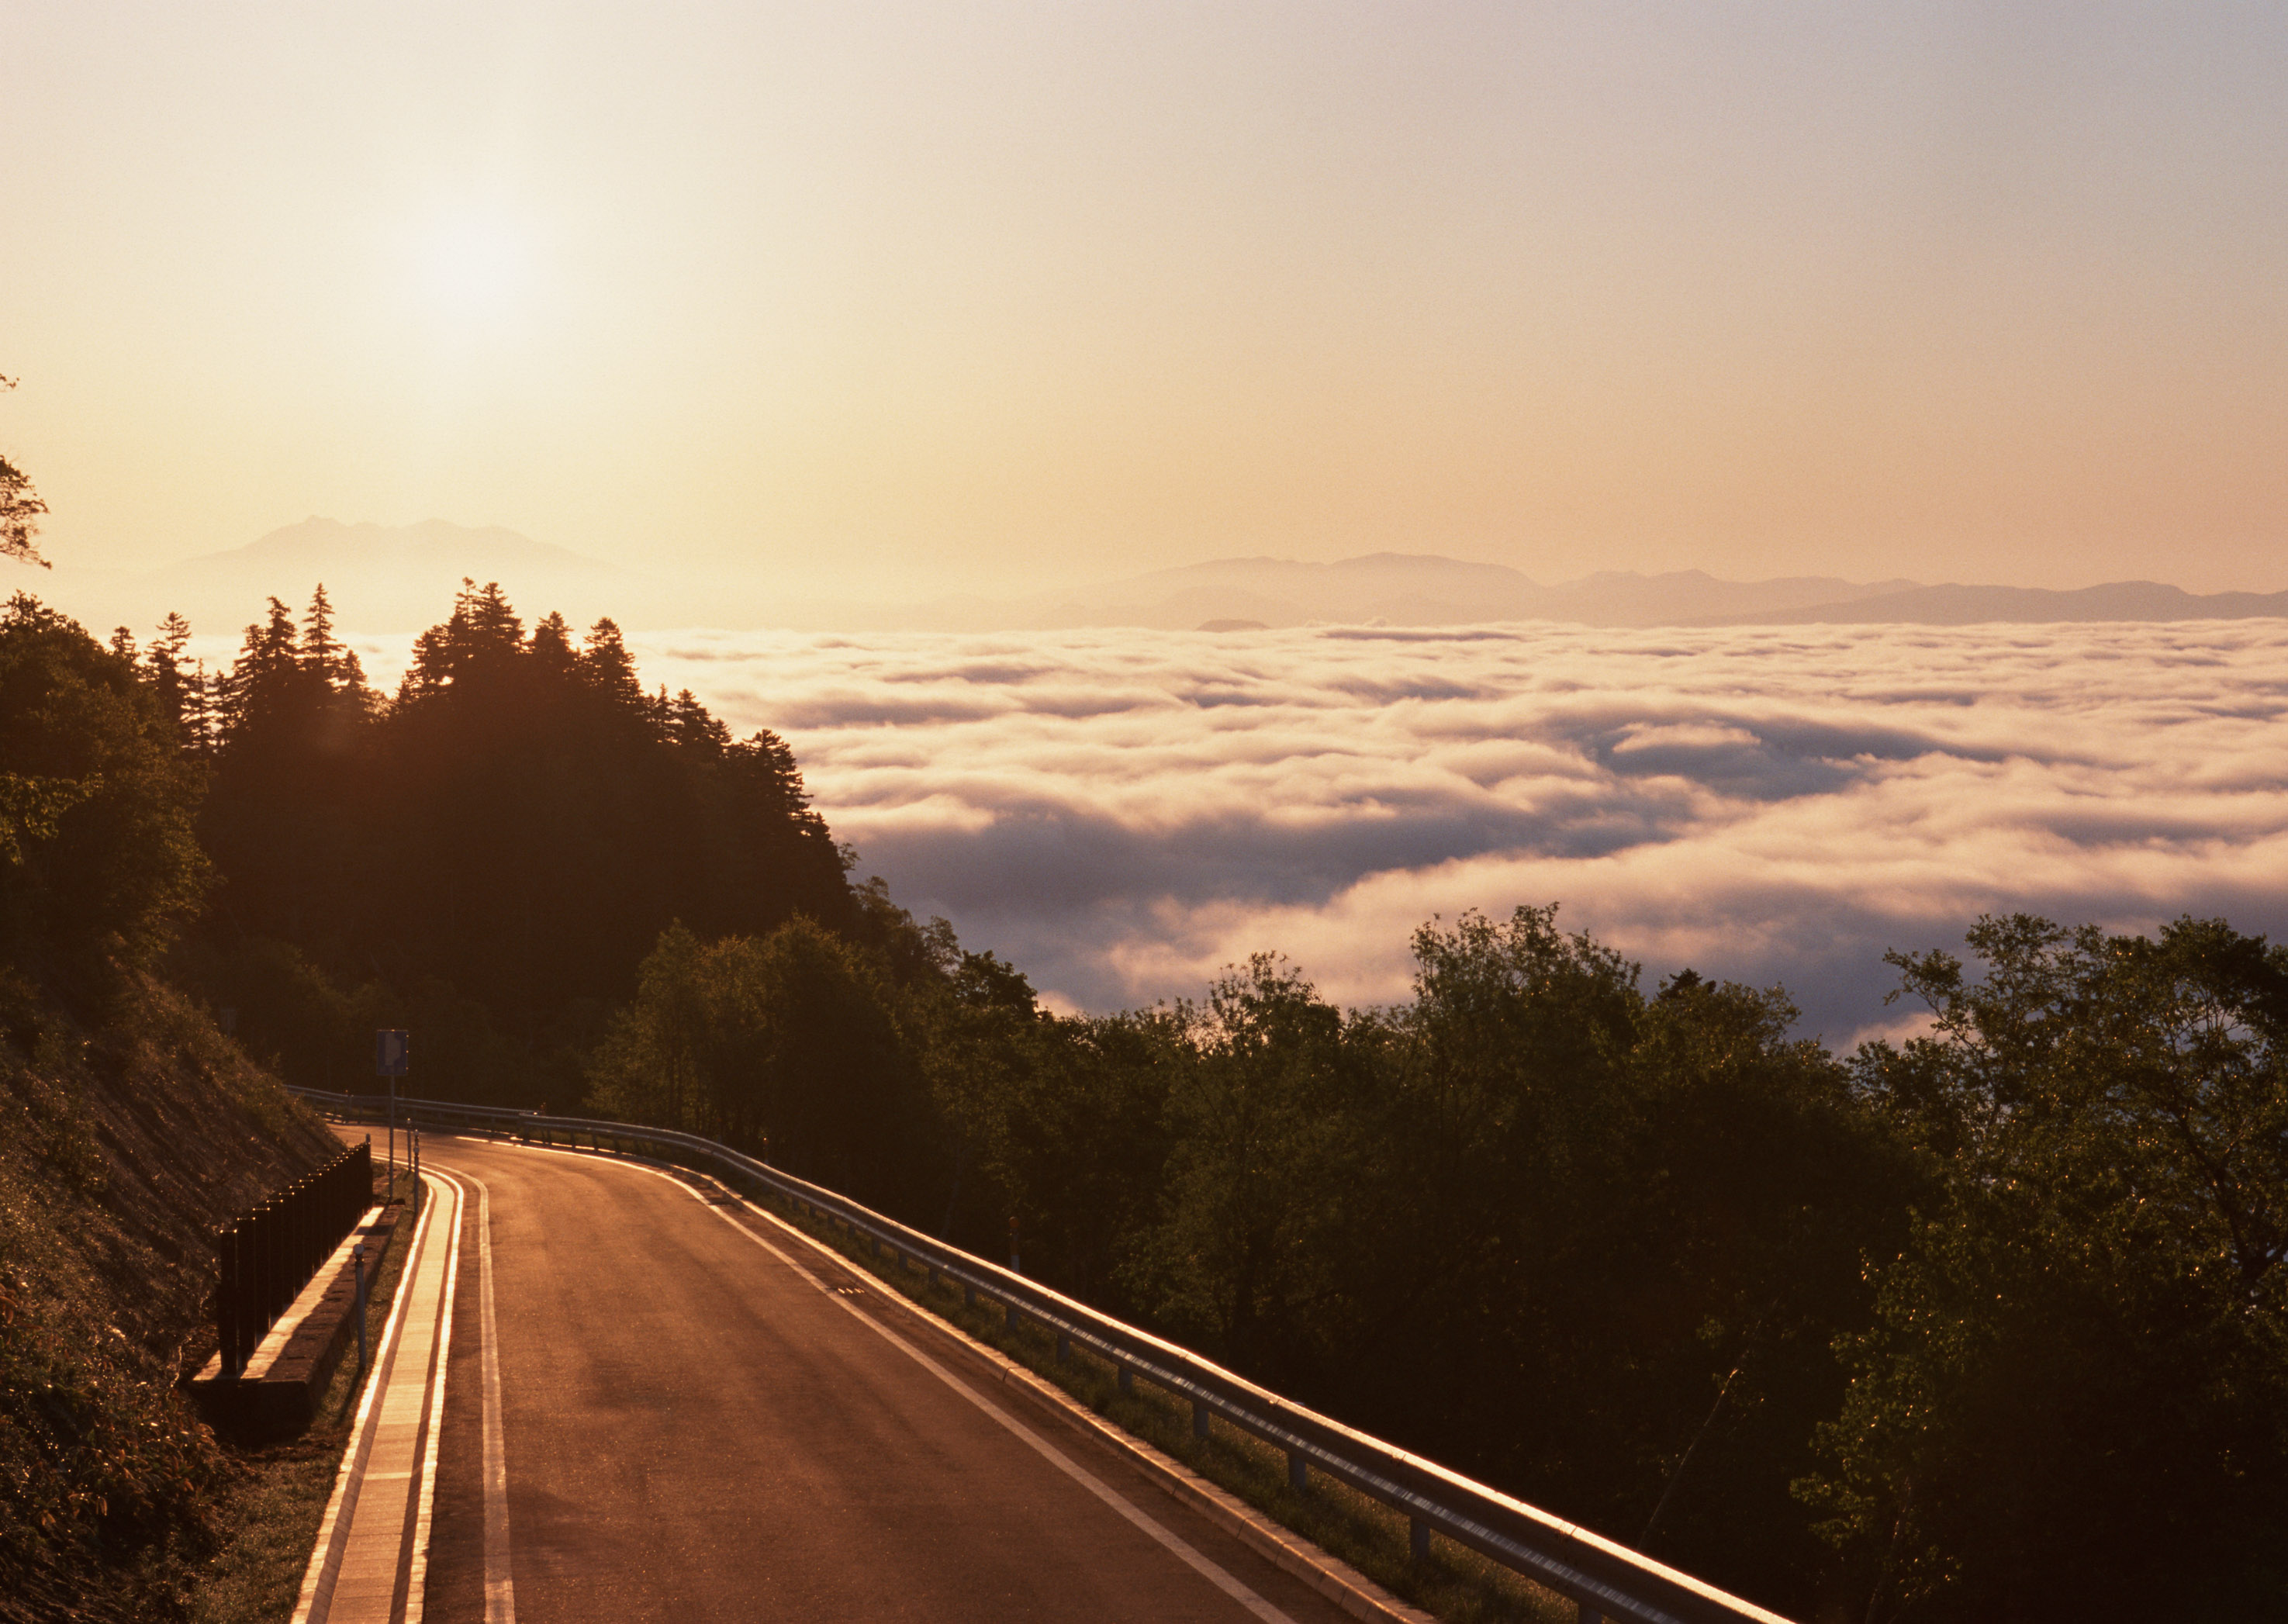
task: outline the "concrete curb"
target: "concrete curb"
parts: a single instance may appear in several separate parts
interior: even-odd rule
[[[208,1424],[246,1443],[263,1443],[298,1435],[311,1425],[319,1400],[356,1335],[356,1268],[351,1248],[361,1241],[367,1248],[367,1279],[376,1279],[405,1210],[394,1202],[370,1208],[259,1343],[239,1378],[222,1377],[218,1352],[185,1385],[188,1398]]]
[[[330,1600],[374,1444],[376,1418],[380,1398],[393,1373],[406,1310],[411,1295],[411,1268],[401,1272],[356,1411],[354,1423],[300,1588],[291,1624],[306,1624],[314,1612],[322,1619]],[[432,1204],[425,1200],[409,1242],[409,1260],[417,1257],[430,1223]]]

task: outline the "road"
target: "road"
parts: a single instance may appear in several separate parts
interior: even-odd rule
[[[422,1616],[442,1624],[514,1618],[527,1624],[628,1624],[633,1620],[1172,1620],[1331,1624],[1345,1614],[1172,1494],[1045,1399],[1002,1383],[995,1366],[935,1322],[771,1220],[633,1162],[431,1135],[424,1163],[466,1189]],[[485,1359],[497,1359],[494,1451],[505,1478],[487,1515]],[[487,1240],[494,1311],[489,1338],[484,1315]]]

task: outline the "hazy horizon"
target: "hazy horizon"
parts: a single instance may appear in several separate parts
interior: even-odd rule
[[[802,598],[737,576],[646,570],[637,561],[597,559],[499,527],[477,528],[434,519],[396,527],[314,516],[237,547],[139,571],[12,566],[34,595],[93,626],[147,635],[167,614],[183,613],[201,635],[258,621],[274,596],[298,609],[323,585],[342,630],[404,634],[444,619],[463,580],[501,584],[530,617],[559,610],[577,625],[608,615],[624,628],[969,632],[1122,624],[1175,630],[1354,623],[1445,625],[1529,622],[1634,626],[1887,622],[1940,624],[2130,622],[2288,616],[2288,592],[2197,595],[2150,578],[2071,590],[1802,575],[1737,582],[1696,568],[1652,574],[1604,568],[1570,580],[1537,580],[1504,564],[1427,553],[1385,551],[1322,562],[1256,555],[1148,569],[1008,594],[923,592],[886,580],[837,598]]]

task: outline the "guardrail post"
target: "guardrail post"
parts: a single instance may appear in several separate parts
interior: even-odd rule
[[[1603,1624],[1603,1615],[1589,1603],[1580,1601],[1577,1605],[1577,1624]]]
[[[1056,1359],[1060,1366],[1069,1361],[1071,1351],[1069,1335],[1061,1329],[1058,1332],[1056,1345]]]
[[[1192,1432],[1195,1438],[1206,1439],[1210,1435],[1210,1410],[1204,1402],[1195,1400],[1193,1405]]]
[[[1014,1334],[1021,1327],[1021,1316],[1017,1305],[1013,1302],[1005,1303],[1005,1325],[1007,1331]]]
[[[1430,1554],[1430,1526],[1419,1517],[1410,1517],[1410,1546],[1411,1559],[1418,1564],[1426,1563]]]
[[[1287,1454],[1287,1474],[1289,1488],[1299,1494],[1307,1491],[1308,1486],[1308,1465],[1307,1458],[1299,1451],[1288,1450]]]
[[[1124,1364],[1117,1367],[1116,1381],[1117,1390],[1122,1395],[1133,1396],[1133,1373],[1131,1367]]]
[[[963,1287],[964,1306],[975,1307],[977,1301],[977,1295],[974,1286],[965,1282]]]

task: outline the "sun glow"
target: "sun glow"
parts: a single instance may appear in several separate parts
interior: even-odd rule
[[[425,297],[440,310],[460,320],[497,318],[515,308],[532,289],[536,267],[532,244],[528,234],[508,220],[496,216],[465,214],[433,223],[418,239],[415,257],[418,282]]]

